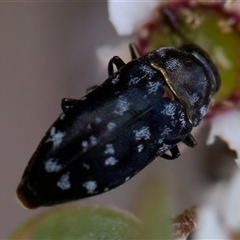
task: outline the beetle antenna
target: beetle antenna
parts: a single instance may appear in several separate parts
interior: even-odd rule
[[[164,7],[162,11],[163,11],[163,16],[164,14],[165,19],[170,26],[177,34],[182,40],[184,43],[185,44],[192,43],[192,41],[191,41],[183,34],[182,33],[180,29],[180,27],[179,20],[178,20],[176,15],[170,8],[166,7]]]

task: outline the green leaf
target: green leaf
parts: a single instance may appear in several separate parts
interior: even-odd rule
[[[122,211],[96,206],[89,206],[72,206],[55,208],[37,216],[23,224],[9,239],[60,239],[72,240],[75,239],[95,239],[99,240],[110,239],[112,240],[117,239],[132,239],[137,238],[139,231],[140,224],[138,220],[130,214]]]
[[[170,217],[170,196],[168,191],[167,176],[164,174],[160,177],[153,174],[152,176],[147,178],[143,183],[140,190],[135,199],[134,206],[134,211],[137,216],[142,220],[144,228],[142,228],[141,237],[143,239],[172,239],[172,223]]]

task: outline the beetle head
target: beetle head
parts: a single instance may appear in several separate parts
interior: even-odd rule
[[[221,82],[218,70],[207,53],[197,45],[193,44],[189,44],[179,48],[167,47],[160,48],[144,56],[144,59],[154,68],[162,73],[165,79],[166,83],[173,92],[178,100],[185,106],[188,117],[193,126],[197,126],[206,113],[213,96],[217,92],[220,87]]]

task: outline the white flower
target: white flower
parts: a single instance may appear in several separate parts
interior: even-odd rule
[[[132,0],[108,0],[108,6],[109,20],[113,25],[118,34],[122,36],[130,35],[138,31],[141,26],[145,23],[153,18],[153,12],[155,8],[165,1],[158,0],[154,1]],[[106,69],[108,65],[109,60],[114,56],[118,56],[126,63],[132,60],[131,59],[129,48],[129,43],[134,41],[129,38],[120,44],[109,46],[104,46],[97,49],[96,54],[102,68]]]
[[[225,0],[224,3],[225,7],[231,9],[235,9],[233,8],[239,7],[240,3],[239,1],[231,0]]]
[[[129,35],[137,31],[143,24],[147,22],[153,18],[153,11],[162,1],[154,0],[156,1],[151,1],[143,0],[145,1],[137,0],[139,1],[133,0],[109,0],[108,5],[109,19],[115,28],[118,34],[122,36],[125,35]]]
[[[240,167],[240,112],[237,108],[226,113],[224,113],[217,115],[212,119],[211,120],[211,128],[209,136],[206,144],[210,144],[214,143],[214,140],[216,136],[218,137],[227,143],[229,148],[236,151],[237,153],[237,157],[236,162],[239,167]]]
[[[209,197],[207,202],[204,206],[200,208],[199,213],[199,228],[194,235],[194,239],[229,239],[237,233],[239,233],[240,225],[240,171],[238,170],[232,178],[230,182],[226,183],[226,182],[219,183],[210,193],[208,197]]]
[[[141,26],[145,23],[153,19],[154,14],[153,13],[154,9],[165,1],[158,0],[154,1],[140,0],[108,0],[108,7],[109,19],[112,24],[119,35],[123,36],[130,35],[138,31]],[[99,61],[102,65],[105,69],[109,60],[114,56],[120,56],[125,62],[129,62],[131,60],[129,48],[129,43],[132,42],[129,38],[128,40],[124,42],[120,45],[111,46],[107,46],[97,49],[97,57]]]
[[[155,13],[154,15],[154,10],[159,6],[165,2],[174,2],[175,0],[135,0],[108,0],[108,7],[109,19],[117,31],[118,35],[123,36],[130,35],[136,32],[146,23],[154,19]],[[233,9],[240,6],[240,1],[229,0],[222,0],[226,8]],[[202,2],[201,0],[188,0],[193,3]],[[214,1],[209,1],[210,5]],[[220,0],[214,0],[217,2]],[[203,3],[208,3],[207,1]]]

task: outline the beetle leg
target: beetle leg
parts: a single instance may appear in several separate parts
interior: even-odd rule
[[[121,58],[117,56],[113,56],[115,57],[111,58],[108,64],[108,72],[109,76],[113,75],[114,73],[114,65],[116,66],[117,70],[118,70],[125,65],[125,64]]]
[[[114,71],[114,65],[116,66],[117,70],[118,70],[125,65],[125,64],[121,58],[117,56],[114,56],[114,57],[110,59],[108,66],[108,72],[109,76],[113,75]],[[132,42],[129,46],[132,59],[135,59],[141,57],[141,56],[135,44],[133,43]]]
[[[168,150],[171,152],[172,156],[169,155],[165,153],[160,156],[161,157],[168,160],[173,160],[179,157],[180,155],[180,154],[179,150],[177,146],[175,146],[172,148]]]
[[[72,106],[74,106],[72,105],[78,101],[78,100],[70,98],[63,98],[61,103],[61,107],[63,111],[65,111]]]
[[[134,43],[130,43],[132,44],[129,44],[130,51],[132,59],[135,59],[141,57],[141,56],[135,44]]]
[[[182,141],[183,143],[192,148],[196,146],[197,144],[196,140],[194,138],[190,133],[189,135],[185,137]]]

